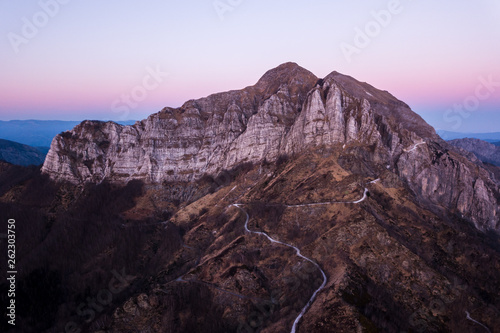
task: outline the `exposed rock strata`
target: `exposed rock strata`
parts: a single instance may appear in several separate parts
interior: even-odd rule
[[[387,92],[335,72],[320,80],[308,71],[293,63],[287,63],[267,72],[256,85],[237,91],[215,94],[202,99],[187,101],[180,109],[166,108],[131,126],[123,126],[110,122],[85,121],[70,131],[57,136],[53,141],[42,170],[53,178],[73,182],[100,182],[105,179],[114,182],[125,182],[132,179],[140,179],[150,183],[159,183],[163,181],[190,181],[207,174],[215,174],[244,162],[274,161],[282,154],[298,154],[308,149],[327,146],[370,147],[370,154],[365,154],[366,163],[389,169],[402,178],[415,194],[434,205],[457,211],[470,219],[481,229],[499,229],[499,189],[486,171],[459,154],[449,150],[448,144],[439,138],[433,129],[406,105]]]

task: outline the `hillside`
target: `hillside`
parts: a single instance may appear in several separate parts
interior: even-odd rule
[[[492,164],[500,167],[500,147],[488,142],[477,139],[466,138],[464,139],[457,139],[448,142],[452,145],[466,150],[474,154],[479,159],[483,162]]]
[[[0,139],[0,160],[2,160],[13,164],[25,166],[32,165],[39,165],[43,164],[46,155],[48,151],[48,148],[40,147],[33,147],[15,142],[7,140]]]

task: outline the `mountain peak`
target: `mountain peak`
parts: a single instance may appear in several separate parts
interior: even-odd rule
[[[499,190],[485,169],[480,176],[471,173],[462,177],[463,170],[475,170],[476,166],[462,156],[452,154],[448,146],[423,119],[391,94],[348,76],[334,72],[321,81],[314,74],[294,63],[286,63],[266,72],[254,87],[215,94],[203,99],[190,101],[179,109],[167,108],[134,125],[125,127],[111,123],[84,122],[72,131],[56,136],[41,171],[54,178],[76,183],[109,181],[120,183],[135,179],[154,184],[168,182],[200,180],[204,174],[217,175],[223,170],[230,170],[244,163],[276,162],[280,156],[296,156],[325,147],[337,151],[341,160],[348,161],[355,152],[348,147],[359,147],[356,153],[363,162],[354,166],[371,165],[370,169],[356,169],[354,173],[367,174],[378,177],[380,173],[392,172],[423,200],[441,206],[446,206],[467,216],[481,229],[498,229],[500,211],[495,194]]]
[[[272,69],[267,71],[259,80],[255,87],[266,90],[275,85],[297,83],[299,84],[310,83],[314,84],[318,79],[313,73],[293,62],[286,62]]]
[[[423,138],[435,140],[440,140],[433,127],[426,123],[424,119],[414,112],[411,109],[407,104],[397,98],[388,91],[376,88],[368,83],[359,81],[351,76],[334,71],[325,77],[324,81],[334,82],[335,84],[340,86],[348,92],[352,96],[361,100],[367,100],[373,109],[379,114],[387,118],[393,120],[394,124],[401,124],[407,129],[417,134]]]

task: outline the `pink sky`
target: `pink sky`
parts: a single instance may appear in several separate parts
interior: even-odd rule
[[[16,45],[11,41],[14,35],[23,38],[26,21],[33,23],[33,17],[44,11],[38,3],[0,3],[0,33],[6,37],[1,39],[0,68],[3,77],[0,83],[0,120],[17,119],[68,119],[81,120],[87,118],[125,120],[116,118],[141,119],[165,106],[179,106],[186,100],[254,84],[265,71],[287,61],[294,61],[321,77],[335,70],[389,91],[422,114],[434,112],[433,119],[438,119],[437,113],[473,95],[482,77],[500,81],[500,8],[498,1],[488,0],[472,3],[399,0],[398,13],[392,13],[383,26],[374,18],[390,11],[390,1],[374,1],[367,4],[348,4],[338,1],[278,1],[271,3],[263,1],[244,2],[223,13],[217,12],[211,2],[198,2],[196,6],[176,1],[152,1],[145,4],[128,4],[114,0],[103,4],[97,1],[73,2],[60,6],[27,42]],[[347,44],[356,47],[357,34],[371,24],[379,24],[378,31],[348,59],[341,48]],[[477,113],[500,112],[500,86],[486,100],[482,100]],[[123,96],[135,93],[138,98],[132,100],[129,105],[120,102]],[[152,81],[150,71],[160,68],[161,80]],[[128,109],[126,113],[115,110],[117,105]],[[146,80],[148,89],[140,90]],[[484,120],[477,116],[477,125]]]

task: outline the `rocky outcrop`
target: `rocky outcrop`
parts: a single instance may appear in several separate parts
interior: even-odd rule
[[[398,174],[407,181],[410,188],[424,200],[432,204],[455,210],[465,217],[473,221],[477,228],[484,230],[489,229],[499,230],[499,217],[500,213],[499,204],[500,195],[498,186],[490,177],[489,172],[468,160],[463,156],[437,143],[432,143],[418,148],[413,151],[402,154],[397,162]]]
[[[187,101],[180,109],[166,108],[131,126],[123,126],[110,122],[85,121],[70,131],[57,136],[53,141],[42,170],[53,178],[75,183],[108,181],[117,182],[139,179],[151,183],[194,180],[205,174],[215,174],[245,162],[275,161],[282,154],[298,154],[308,149],[327,146],[340,148],[365,147],[370,151],[364,154],[365,161],[379,169],[389,169],[402,178],[423,201],[457,211],[473,221],[479,229],[499,229],[498,186],[489,179],[489,174],[461,155],[449,151],[449,147],[424,120],[391,94],[336,72],[318,80],[313,74],[293,63],[287,63],[267,72],[256,85],[237,91],[215,94],[202,99]]]
[[[180,109],[167,108],[132,126],[122,126],[109,122],[85,121],[70,131],[56,137],[53,141],[43,171],[55,179],[61,179],[76,183],[89,181],[99,182],[105,179],[120,182],[138,178],[150,182],[191,180],[204,174],[213,174],[243,162],[277,158],[283,137],[293,123],[308,92],[318,79],[311,72],[289,63],[272,70],[265,74],[256,85],[242,90],[216,94],[197,100],[188,101]]]
[[[308,147],[356,142],[387,148],[392,155],[419,138],[437,139],[433,129],[401,102],[388,93],[377,89],[335,72],[323,80],[318,80],[313,74],[293,63],[288,63],[271,70],[262,77],[256,85],[242,90],[216,94],[197,100],[188,101],[180,109],[166,108],[131,126],[123,126],[110,122],[85,121],[70,131],[57,136],[53,141],[43,171],[55,179],[62,179],[74,182],[99,182],[105,179],[120,182],[138,178],[150,182],[192,180],[206,173],[213,174],[243,162],[273,161],[281,154],[299,153]]]

